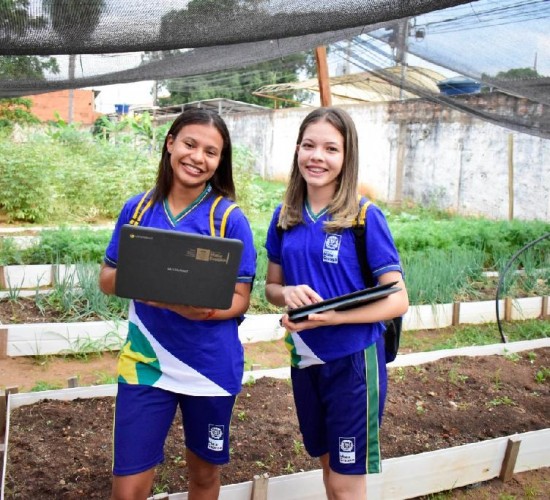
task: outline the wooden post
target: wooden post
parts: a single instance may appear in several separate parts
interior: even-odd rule
[[[508,216],[509,220],[513,220],[514,216],[514,174],[513,151],[513,134],[509,134],[508,139],[508,189],[509,199]]]
[[[251,500],[267,500],[268,485],[269,477],[268,473],[264,473],[262,476],[256,475],[254,476],[252,489]]]
[[[504,482],[508,481],[513,475],[514,470],[521,442],[521,440],[514,438],[510,438],[507,443],[507,446],[500,473],[499,478]]]
[[[459,325],[460,315],[460,302],[455,302],[453,303],[452,316],[452,326],[456,326]]]
[[[0,441],[3,442],[5,434],[7,417],[7,393],[3,390],[0,394]]]
[[[548,296],[543,296],[542,299],[541,318],[542,319],[546,319],[549,315],[549,303]]]
[[[5,435],[5,431],[7,415],[7,401],[10,394],[14,394],[18,393],[18,387],[15,386],[11,387],[6,387],[5,392],[4,390],[4,395],[0,397],[0,434],[2,437]]]
[[[328,70],[326,47],[320,46],[315,49],[315,54],[318,77],[318,80],[320,95],[321,106],[331,106],[332,104],[330,88],[330,82]]]
[[[403,199],[403,187],[405,157],[407,146],[407,125],[404,120],[400,120],[399,125],[397,142],[396,165],[395,183],[394,200],[393,200],[396,206],[401,206]]]
[[[7,356],[8,332],[8,328],[0,328],[0,359],[5,359],[9,356]]]
[[[69,388],[74,388],[79,386],[78,381],[78,377],[76,376],[72,376],[67,379],[67,384]]]
[[[8,288],[6,282],[6,280],[5,275],[7,271],[5,269],[6,266],[0,266],[0,289],[4,289],[4,290]]]
[[[504,317],[505,321],[511,321],[512,319],[512,299],[509,297],[505,297],[504,302]]]

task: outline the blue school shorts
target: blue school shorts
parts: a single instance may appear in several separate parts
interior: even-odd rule
[[[145,471],[163,462],[164,458],[163,450],[165,441],[175,416],[177,406],[181,408],[183,424],[183,435],[185,439],[185,446],[205,461],[215,464],[224,464],[229,462],[229,427],[236,396],[220,396],[212,397],[183,395],[150,386],[119,383],[115,408],[113,445],[113,474],[121,476],[135,474]]]
[[[384,341],[382,336],[377,342],[365,350],[327,363],[300,369],[292,367],[291,374],[294,397],[300,429],[302,434],[305,448],[312,457],[319,457],[329,452],[330,469],[341,474],[361,475],[368,473],[380,473],[381,467],[379,429],[383,412],[387,386],[387,376],[384,351]]]

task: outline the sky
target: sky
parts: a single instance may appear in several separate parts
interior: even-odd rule
[[[518,67],[533,67],[536,60],[539,75],[550,76],[550,2],[539,0],[524,2],[517,0],[481,0],[452,8],[429,13],[414,19],[415,26],[423,31],[425,35],[422,39],[409,38],[409,51],[433,61],[439,61],[456,71],[439,70],[444,76],[449,77],[460,73],[474,77],[483,73],[494,75],[499,72]],[[152,106],[152,80],[134,83],[113,85],[93,88],[101,91],[96,100],[96,108],[100,113],[114,113],[115,104],[128,104],[132,106]],[[426,67],[437,70],[437,66],[426,63],[410,54],[408,58],[408,64]],[[329,74],[336,77],[338,62],[329,60]],[[377,54],[371,51],[362,55],[376,60]],[[352,72],[364,70],[369,68],[353,68]]]

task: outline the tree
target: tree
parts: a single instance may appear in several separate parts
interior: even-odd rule
[[[59,67],[56,58],[52,57],[28,56],[2,56],[0,59],[0,79],[25,79],[44,80],[44,71],[48,71],[52,73],[59,73]]]
[[[66,43],[70,45],[72,41],[78,40],[79,41],[88,39],[96,28],[105,4],[104,0],[88,0],[85,2],[75,2],[72,0],[45,0],[45,10],[49,14],[53,28]],[[75,80],[76,57],[75,54],[69,54],[69,81]],[[69,91],[69,110],[68,115],[69,123],[72,122],[73,98],[73,93],[71,88]],[[75,20],[78,20],[78,25],[75,25]]]
[[[202,75],[163,81],[161,85],[170,92],[170,97],[158,99],[161,105],[177,104],[214,98],[224,98],[273,107],[275,100],[252,95],[253,91],[264,85],[297,81],[301,72],[307,75],[314,75],[315,63],[312,54],[301,53],[235,70],[225,70]],[[258,15],[264,8],[264,2],[256,0],[191,0],[184,9],[173,10],[163,16],[161,23],[161,31],[167,39],[180,39],[187,25],[200,26],[201,19],[208,16],[222,22],[229,18],[245,18],[253,13]],[[171,57],[181,51],[164,51],[153,53],[147,53],[143,62],[150,62]],[[295,95],[283,96],[295,100]]]
[[[35,28],[44,26],[46,22],[44,16],[31,16],[29,13],[29,0],[0,0],[0,41],[23,36],[28,28]]]
[[[46,23],[46,19],[42,16],[31,16],[29,12],[29,0],[0,0],[0,42],[9,40],[16,37],[20,37],[24,36],[28,29],[38,28],[43,27]],[[59,68],[56,59],[52,57],[28,56],[2,56],[0,59],[0,78],[5,79],[18,79],[22,78],[37,79],[44,79],[44,71],[49,71],[53,73],[59,73]]]
[[[528,67],[524,68],[514,68],[506,71],[502,71],[497,74],[495,78],[498,79],[520,79],[541,77],[535,69]]]
[[[224,98],[271,107],[275,106],[275,101],[271,99],[253,95],[252,92],[264,85],[293,82],[298,80],[300,73],[310,76],[315,73],[315,62],[312,54],[298,53],[284,58],[261,63],[236,70],[227,70],[193,77],[169,80],[162,83],[170,93],[170,97],[158,99],[162,105],[177,104],[215,98]],[[299,100],[294,94],[280,96],[293,100]]]
[[[32,101],[27,98],[12,98],[8,99],[0,99],[0,129],[10,129],[15,123],[24,124],[38,123],[40,121],[36,116],[31,113]]]

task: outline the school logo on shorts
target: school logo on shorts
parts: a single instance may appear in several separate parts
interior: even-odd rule
[[[215,451],[222,451],[223,449],[224,427],[225,426],[221,425],[209,424],[209,430],[208,449]]]
[[[338,255],[341,242],[341,235],[335,234],[327,234],[324,244],[323,253],[323,262],[338,264]]]
[[[355,463],[355,437],[339,437],[339,459],[340,463],[345,464]]]

